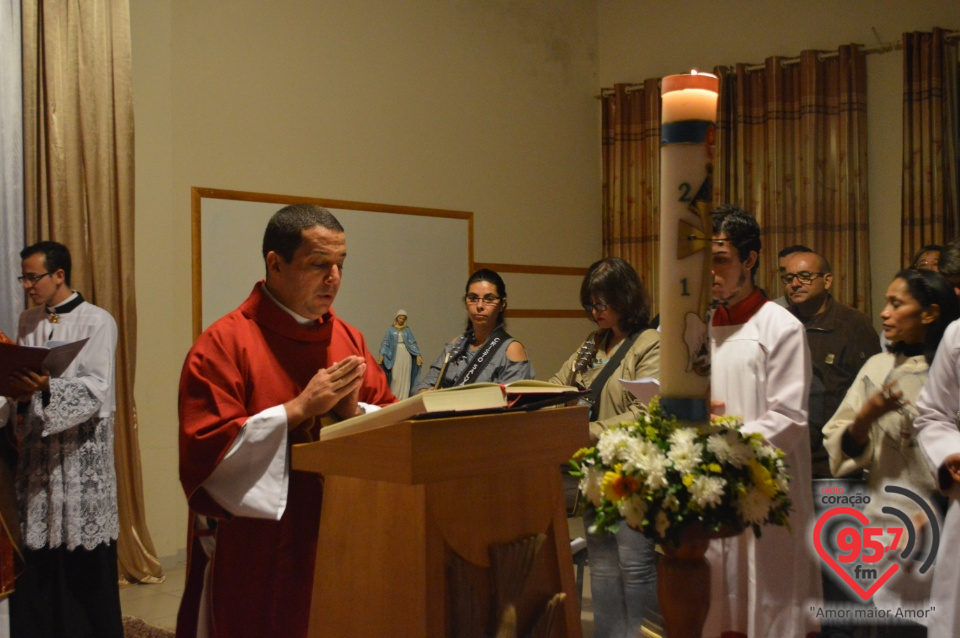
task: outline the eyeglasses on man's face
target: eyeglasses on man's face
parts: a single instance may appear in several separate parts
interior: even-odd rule
[[[582,304],[582,306],[588,314],[592,314],[593,312],[600,313],[604,312],[609,306],[603,302],[600,302],[592,304]]]
[[[779,276],[784,285],[790,285],[795,277],[801,284],[808,285],[812,283],[817,277],[821,276],[826,273],[818,272],[801,271],[797,273],[785,273]]]
[[[33,286],[43,278],[43,277],[54,274],[57,271],[50,271],[38,274],[17,276],[17,279],[21,284]]]
[[[481,297],[475,294],[466,294],[464,298],[465,303],[479,305],[479,304],[488,305],[495,305],[502,298],[491,294]]]

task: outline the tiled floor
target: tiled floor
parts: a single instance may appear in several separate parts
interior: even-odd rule
[[[177,612],[183,589],[186,565],[184,560],[163,561],[165,578],[164,583],[154,584],[132,585],[121,589],[120,594],[122,611],[124,615],[138,618],[151,625],[171,630],[175,629]],[[581,616],[584,638],[593,638],[593,617],[589,578],[589,568],[587,566],[584,581],[583,601]],[[583,535],[582,519],[571,519],[570,530],[571,539]]]
[[[121,608],[123,615],[138,618],[151,625],[170,630],[175,629],[177,613],[183,590],[186,562],[178,560],[163,561],[165,579],[163,583],[134,585],[120,588]]]

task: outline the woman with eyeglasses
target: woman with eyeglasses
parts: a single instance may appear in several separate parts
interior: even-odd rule
[[[464,301],[468,319],[465,332],[444,347],[443,351],[424,376],[411,392],[416,393],[437,389],[483,382],[509,383],[513,381],[534,378],[534,370],[522,345],[507,333],[504,327],[504,315],[507,305],[507,295],[505,285],[498,273],[488,269],[481,269],[472,274],[467,283]]]
[[[825,447],[829,453],[831,474],[838,477],[867,469],[867,492],[872,500],[863,508],[871,527],[882,528],[886,532],[875,539],[886,547],[895,547],[896,539],[888,530],[907,527],[900,518],[882,513],[884,506],[894,506],[909,515],[916,530],[921,531],[930,518],[912,499],[887,493],[883,488],[889,484],[908,489],[930,503],[937,503],[937,486],[918,445],[913,422],[918,415],[914,404],[927,378],[930,365],[948,324],[960,317],[960,307],[951,287],[943,276],[935,271],[906,269],[896,274],[886,293],[886,304],[880,315],[884,336],[890,344],[885,352],[872,356],[862,367],[840,406],[823,429]],[[932,572],[921,575],[918,569],[923,561],[916,562],[917,551],[909,559],[901,559],[900,554],[907,540],[904,534],[899,548],[884,554],[901,564],[901,569],[873,595],[873,601],[879,609],[901,607],[915,609],[927,608]],[[880,636],[926,636],[925,629],[916,625],[895,625]],[[884,573],[889,566],[885,560],[878,566],[878,573]],[[924,538],[922,534],[918,550],[926,550]]]
[[[554,383],[576,386],[591,391],[586,400],[590,407],[590,435],[594,442],[607,427],[625,421],[634,421],[643,409],[639,401],[624,389],[617,379],[659,378],[659,332],[650,325],[650,301],[639,276],[630,264],[619,258],[607,258],[591,265],[581,284],[580,299],[587,316],[598,326],[550,380]],[[658,615],[656,555],[653,542],[625,524],[614,534],[586,534],[594,614],[594,635],[598,638],[638,636],[645,619],[656,620]],[[584,522],[588,530],[594,519],[588,506],[584,512]]]

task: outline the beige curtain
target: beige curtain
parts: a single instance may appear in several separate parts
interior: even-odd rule
[[[652,78],[637,86],[618,85],[603,94],[602,101],[602,191],[603,257],[620,257],[630,263],[640,275],[653,300],[658,299],[659,217],[660,115],[660,98],[659,79]]]
[[[835,281],[832,291],[836,298],[871,315],[870,296],[866,151],[866,68],[864,54],[853,44],[828,55],[815,51],[804,51],[798,61],[786,62],[777,56],[767,59],[762,69],[749,70],[745,64],[719,69],[721,92],[718,119],[718,155],[714,201],[738,204],[757,216],[764,234],[758,282],[773,298],[782,292],[775,276],[778,251],[791,244],[805,244],[826,256],[832,262]]]
[[[145,521],[136,413],[133,396],[136,344],[136,312],[134,274],[134,145],[129,8],[127,0],[23,0],[24,138],[26,235],[28,243],[48,238],[69,245],[74,261],[73,286],[91,301],[113,313],[119,328],[117,372],[116,454],[120,521],[119,558],[121,577],[133,581],[156,581],[163,577]]]
[[[927,244],[942,244],[957,237],[960,229],[960,205],[958,199],[960,152],[960,131],[958,125],[958,45],[956,39],[948,39],[943,29],[935,28],[932,33],[904,33],[903,38],[903,79],[904,85],[903,134],[902,219],[901,247],[902,263],[909,264],[915,252]]]

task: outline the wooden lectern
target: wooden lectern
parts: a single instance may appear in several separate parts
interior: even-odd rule
[[[515,596],[518,635],[528,634],[555,593],[565,594],[550,636],[580,638],[580,615],[559,466],[589,442],[587,408],[566,407],[546,410],[407,421],[330,440],[293,446],[292,468],[323,474],[325,482],[310,619],[309,637],[430,637],[492,635],[491,619],[499,602],[511,599],[504,589],[523,587]],[[527,561],[529,575],[524,584],[504,573],[522,539],[543,534],[536,558]],[[491,568],[491,547],[499,547],[495,564]]]

